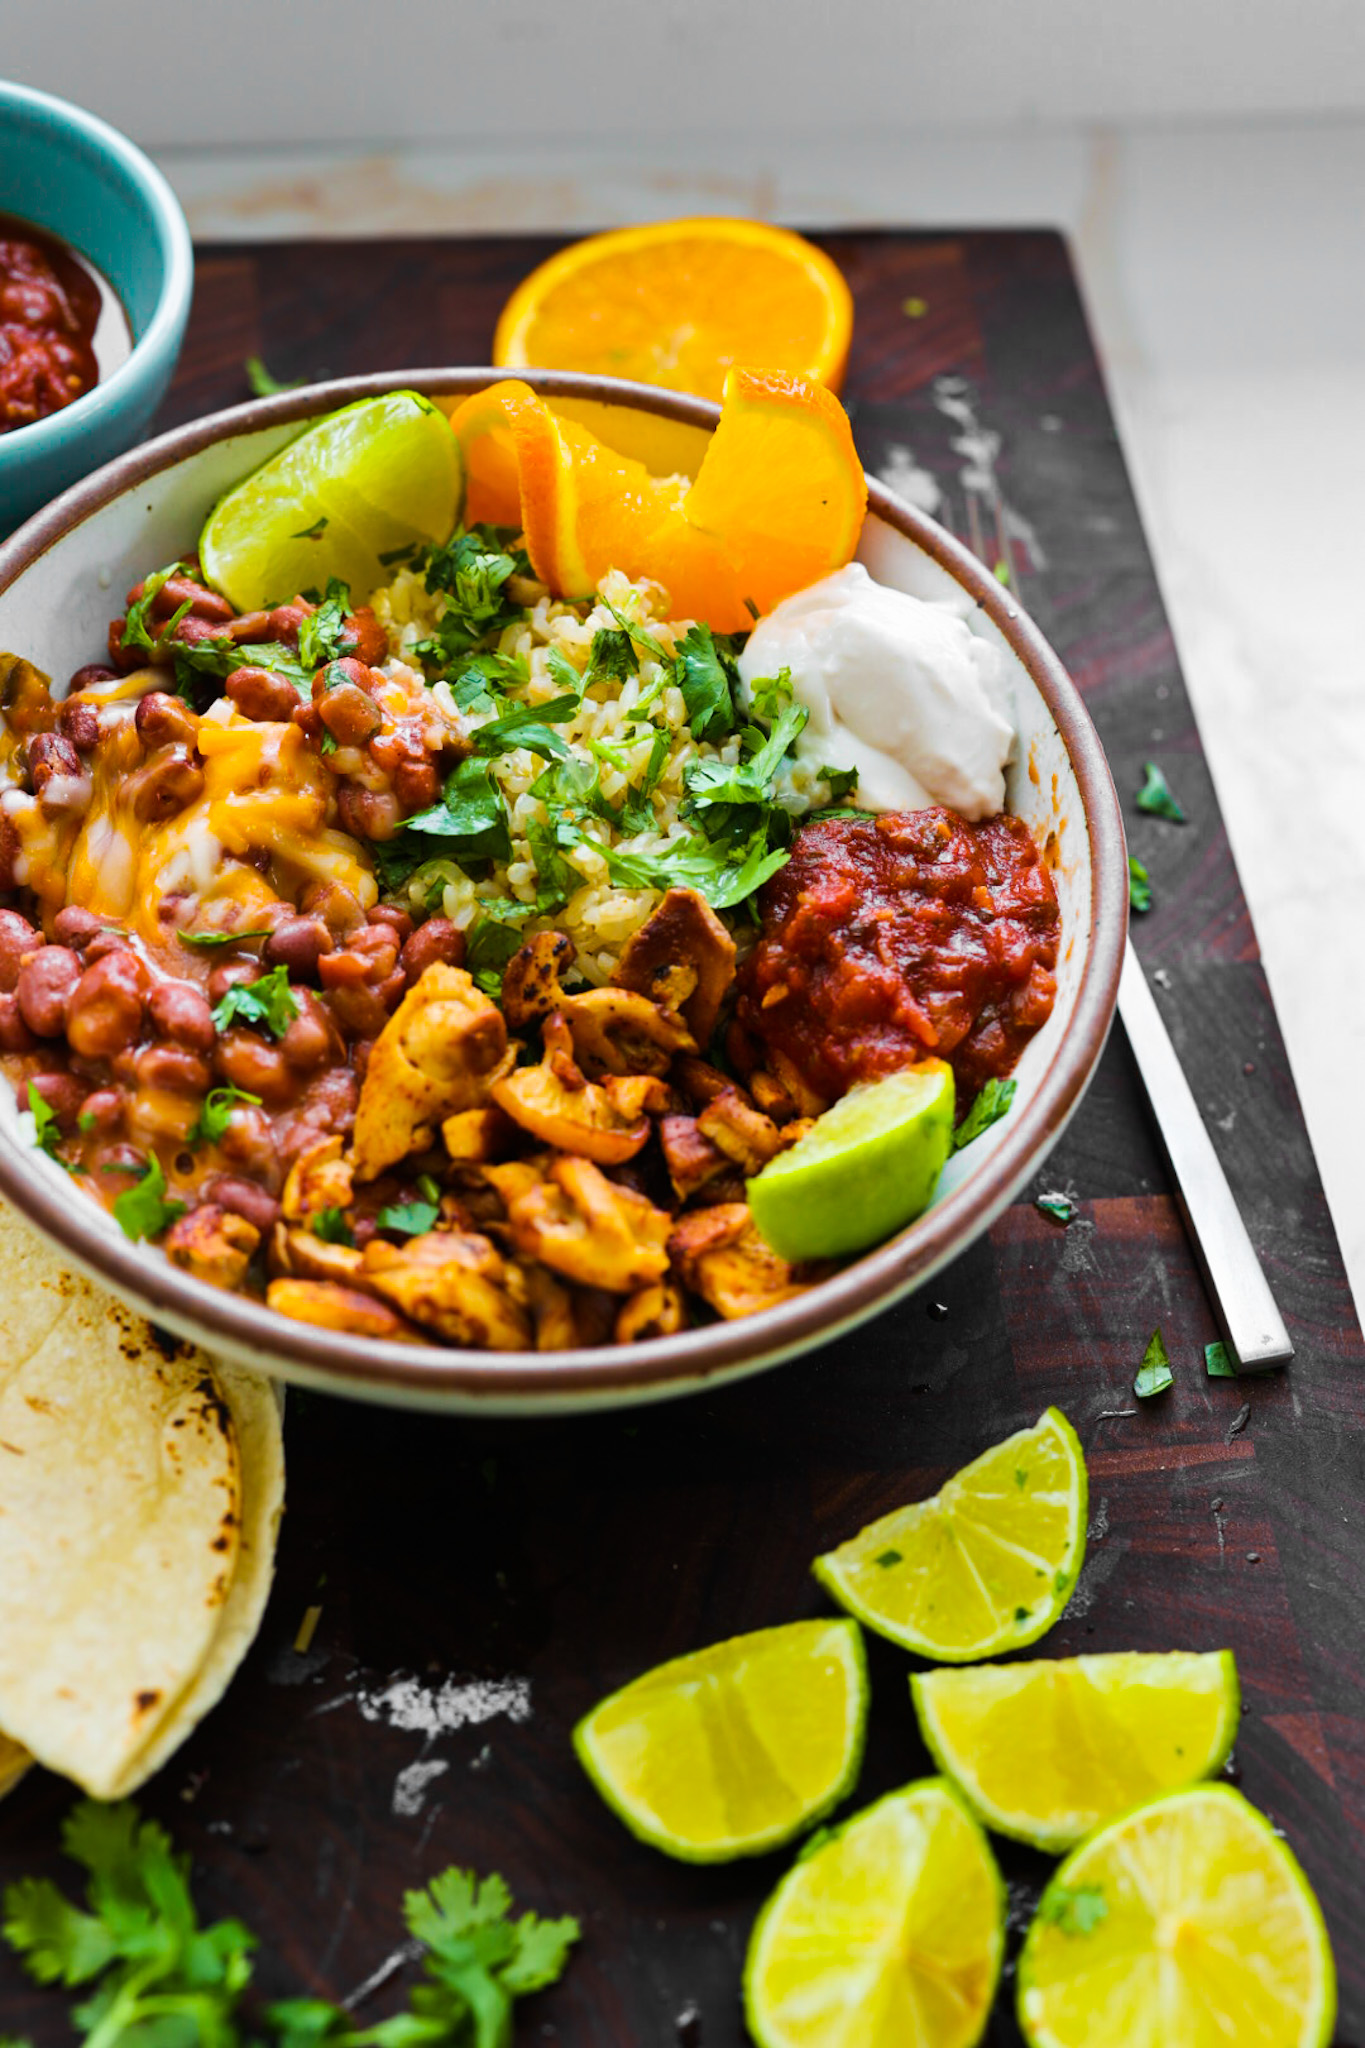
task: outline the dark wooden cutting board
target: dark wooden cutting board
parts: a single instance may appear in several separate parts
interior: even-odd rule
[[[1233,1647],[1246,1700],[1234,1774],[1301,1856],[1325,1908],[1341,1971],[1340,2043],[1365,2048],[1365,1712],[1365,1349],[1064,243],[1048,232],[954,235],[848,234],[823,238],[856,292],[857,320],[846,394],[867,466],[926,496],[956,530],[1009,563],[1021,597],[1075,675],[1107,746],[1135,850],[1150,870],[1157,903],[1134,937],[1298,1346],[1291,1370],[1256,1381],[1208,1380],[1202,1348],[1216,1333],[1126,1045],[1117,1029],[1086,1102],[1034,1188],[926,1292],[820,1354],[706,1399],[588,1421],[500,1425],[382,1413],[307,1394],[288,1402],[289,1501],[276,1588],[262,1635],[226,1701],[144,1797],[191,1853],[204,1909],[241,1914],[263,1938],[257,1980],[268,1993],[352,1993],[400,1947],[400,1890],[455,1860],[501,1871],[526,1905],[581,1915],[585,1939],[563,1983],[525,2008],[517,2037],[599,2048],[737,2047],[741,1964],[751,1921],[786,1859],[700,1870],[672,1864],[631,1840],[582,1779],[568,1745],[572,1723],[599,1695],[652,1663],[731,1633],[823,1611],[810,1558],[893,1504],[925,1494],[981,1448],[1059,1402],[1078,1426],[1090,1468],[1093,1531],[1082,1583],[1043,1652]],[[486,359],[497,309],[551,241],[508,238],[234,246],[202,249],[191,330],[164,424],[246,398],[243,358],[257,352],[286,379]],[[872,1642],[873,1713],[858,1803],[928,1770],[909,1707],[906,1656]],[[34,1772],[0,1811],[0,1879],[62,1869],[55,1842],[70,1788]],[[61,1999],[28,1988],[7,1956],[0,1963],[0,2030],[55,2044],[67,2038]],[[1146,758],[1159,759],[1190,815],[1185,828],[1139,815],[1131,802]],[[1155,1403],[1132,1400],[1133,1372],[1158,1322],[1175,1363],[1175,1388]],[[1016,1942],[1049,1865],[1001,1844]],[[1061,1186],[1080,1203],[1066,1230],[1037,1213],[1031,1197]],[[446,1687],[443,1733],[397,1725]],[[988,2039],[1017,2042],[1008,1976]],[[396,2004],[399,1966],[360,2008],[377,2019]],[[323,1610],[307,1654],[292,1647],[306,1609]]]

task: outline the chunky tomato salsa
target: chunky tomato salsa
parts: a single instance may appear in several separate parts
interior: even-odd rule
[[[790,861],[765,885],[762,935],[741,976],[740,1023],[820,1096],[833,1100],[853,1086],[933,1055],[953,1065],[962,1109],[987,1080],[1009,1073],[1028,1038],[1048,1019],[1055,998],[1059,916],[1053,880],[1022,820],[1006,813],[974,825],[945,808],[814,822],[798,835]]]
[[[106,301],[113,297],[94,272],[62,243],[27,224],[0,216],[0,433],[26,426],[63,408],[93,388],[101,377],[95,337]]]

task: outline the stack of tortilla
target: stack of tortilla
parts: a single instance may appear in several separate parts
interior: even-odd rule
[[[159,1768],[221,1697],[258,1630],[271,1583],[285,1485],[279,1402],[269,1381],[168,1337],[62,1266],[61,1256],[6,1206],[0,1208],[0,1593],[0,1795],[36,1760],[102,1799],[121,1798]]]

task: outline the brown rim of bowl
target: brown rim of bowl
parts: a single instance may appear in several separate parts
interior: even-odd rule
[[[1056,1138],[1073,1112],[1101,1055],[1115,1008],[1127,922],[1127,862],[1121,813],[1102,746],[1077,690],[1052,649],[993,575],[938,524],[869,478],[869,507],[949,572],[995,624],[1039,689],[1061,734],[1076,775],[1091,849],[1091,926],[1072,1020],[1035,1092],[979,1174],[892,1240],[801,1297],[755,1316],[627,1346],[513,1353],[415,1347],[347,1336],[286,1319],[250,1297],[222,1292],[112,1237],[83,1203],[66,1204],[0,1147],[0,1192],[82,1264],[141,1301],[148,1314],[199,1327],[211,1346],[214,1338],[360,1396],[511,1398],[678,1390],[729,1369],[778,1361],[887,1307],[944,1261],[960,1234],[990,1223],[1025,1177],[1035,1150]],[[167,432],[99,469],[32,518],[0,547],[0,594],[65,534],[118,496],[222,439],[325,413],[363,398],[406,387],[437,397],[472,394],[507,374],[490,367],[381,372],[322,383],[221,411]],[[712,402],[627,381],[591,375],[525,370],[516,375],[545,396],[612,402],[713,430],[720,411]]]

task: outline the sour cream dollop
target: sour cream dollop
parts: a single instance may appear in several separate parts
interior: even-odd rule
[[[756,624],[739,661],[743,685],[788,671],[795,700],[809,711],[809,721],[796,746],[798,760],[858,771],[858,785],[850,800],[871,811],[913,810],[941,803],[972,822],[999,813],[1005,802],[1004,768],[1013,742],[1012,728],[993,706],[989,690],[1000,674],[1000,657],[993,645],[977,637],[952,610],[875,582],[861,564],[855,562],[784,600]]]

